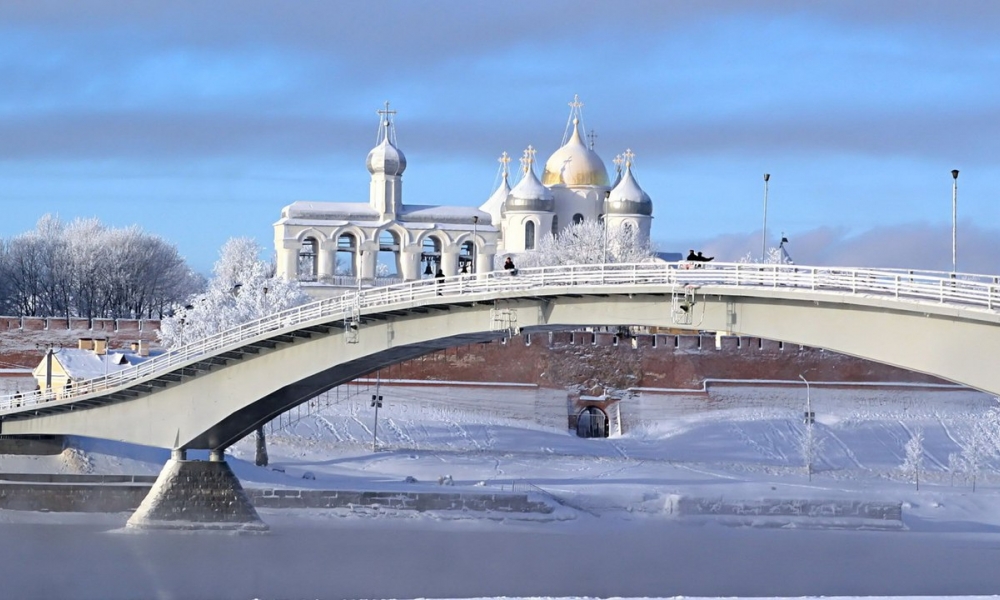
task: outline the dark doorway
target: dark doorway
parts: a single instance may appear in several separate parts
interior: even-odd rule
[[[605,413],[599,408],[591,406],[584,409],[579,415],[577,419],[577,436],[587,438],[604,438],[608,437],[608,419]]]

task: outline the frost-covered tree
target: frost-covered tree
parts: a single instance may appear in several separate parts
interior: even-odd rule
[[[576,264],[631,263],[642,262],[651,258],[655,251],[649,240],[644,238],[637,228],[629,227],[615,227],[607,228],[601,223],[591,220],[570,225],[557,234],[546,234],[539,241],[537,250],[521,254],[516,261],[519,267],[551,266]],[[497,255],[497,268],[501,268],[502,263],[506,255]]]
[[[969,435],[965,440],[960,454],[965,473],[972,478],[972,491],[975,493],[978,476],[982,469],[990,458],[996,454],[995,431],[990,431],[997,423],[997,408],[991,408],[983,417],[972,421]]]
[[[955,474],[964,474],[967,470],[961,455],[960,453],[950,453],[948,457],[948,470],[950,475],[951,485],[954,486]]]
[[[262,248],[252,238],[232,238],[225,243],[213,270],[214,275],[205,292],[190,297],[185,304],[175,306],[172,315],[162,320],[160,336],[163,344],[169,347],[191,342],[238,325],[303,303],[308,299],[295,281],[290,282],[274,276],[275,270],[272,264],[259,259]]]
[[[811,480],[814,470],[813,466],[817,461],[822,448],[822,440],[818,438],[815,429],[815,425],[811,422],[806,424],[804,433],[800,439],[800,446],[799,451],[805,467],[809,482]]]
[[[912,477],[919,492],[919,486],[920,474],[923,468],[924,450],[923,446],[924,436],[922,430],[917,429],[912,432],[910,438],[904,446],[904,461],[900,468],[907,477]]]
[[[772,247],[767,250],[765,257],[763,261],[756,257],[749,251],[736,262],[743,264],[793,264],[791,258],[785,250],[783,246]]]
[[[35,229],[0,243],[0,304],[7,313],[31,316],[73,316],[89,318],[138,318],[161,317],[169,306],[199,289],[202,283],[201,278],[194,274],[173,245],[134,226],[120,229],[106,227],[96,219],[78,219],[66,226],[56,216],[46,215],[39,220]]]

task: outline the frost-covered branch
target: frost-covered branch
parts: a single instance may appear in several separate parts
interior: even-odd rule
[[[307,299],[296,281],[290,282],[274,276],[275,270],[273,265],[258,258],[262,249],[252,238],[230,238],[220,251],[220,257],[214,267],[214,276],[205,292],[190,297],[185,304],[174,306],[172,315],[162,320],[160,337],[163,344],[169,347],[182,345],[244,323],[304,303]]]
[[[651,243],[635,227],[606,227],[601,223],[592,220],[570,225],[556,235],[546,233],[539,241],[537,250],[524,253],[516,258],[518,267],[556,266],[560,265],[614,263],[633,263],[642,262],[653,257],[655,250]],[[497,268],[499,268],[506,256],[497,254]]]

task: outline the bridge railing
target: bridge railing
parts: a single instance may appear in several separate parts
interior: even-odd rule
[[[883,297],[944,304],[995,311],[1000,307],[1000,286],[994,276],[886,269],[861,269],[765,264],[679,262],[667,263],[572,265],[523,269],[515,277],[504,271],[448,277],[442,280],[428,279],[354,291],[338,298],[323,299],[248,322],[171,350],[137,365],[98,378],[73,383],[71,388],[58,392],[51,390],[30,392],[0,397],[0,412],[24,410],[34,405],[119,389],[154,375],[166,373],[271,333],[312,322],[343,320],[346,324],[366,312],[473,295],[490,297],[536,289],[587,286],[659,286],[676,290],[707,285],[760,289],[768,287]]]

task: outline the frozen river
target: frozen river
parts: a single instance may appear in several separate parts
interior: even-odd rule
[[[234,598],[379,598],[529,596],[654,596],[951,595],[992,594],[1000,590],[1000,544],[995,533],[936,532],[932,533],[757,529],[681,524],[652,517],[584,517],[565,522],[495,522],[478,519],[441,521],[427,516],[377,518],[311,513],[295,517],[286,512],[264,513],[273,533],[263,536],[210,533],[127,533],[114,530],[125,517],[96,516],[96,522],[53,515],[33,515],[28,522],[1,523],[0,584],[7,598]]]

